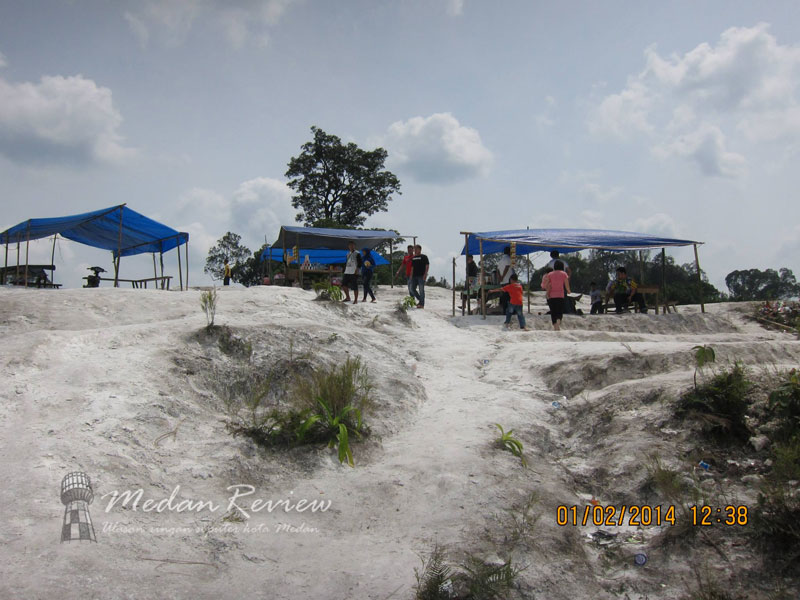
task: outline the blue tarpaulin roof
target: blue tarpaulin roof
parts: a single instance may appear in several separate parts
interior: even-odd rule
[[[320,248],[318,249],[299,249],[300,264],[304,262],[307,255],[311,264],[345,264],[348,250],[336,250]],[[263,251],[261,257],[262,262],[266,260],[283,261],[283,248],[272,247]],[[376,266],[388,264],[390,262],[376,252],[372,252]]]
[[[180,232],[140,214],[124,205],[120,205],[96,211],[62,217],[29,219],[3,232],[0,236],[0,244],[13,243],[43,238],[58,234],[67,239],[98,248],[112,251],[116,255],[121,248],[121,256],[126,256],[149,252],[165,252],[188,242],[188,233]]]
[[[702,244],[696,241],[669,238],[641,233],[607,230],[572,229],[526,229],[468,233],[468,246],[462,250],[462,255],[467,253],[476,255],[480,254],[480,240],[483,240],[483,254],[499,253],[512,242],[516,243],[516,254],[528,254],[534,252],[559,250],[562,254],[587,249],[614,250],[633,250]]]
[[[354,240],[357,250],[366,247],[371,249],[385,242],[400,237],[394,231],[372,230],[357,230],[283,226],[282,225],[277,241],[271,246],[280,248],[284,247],[289,248],[297,246],[301,248],[312,249],[320,248],[346,250],[350,240]]]

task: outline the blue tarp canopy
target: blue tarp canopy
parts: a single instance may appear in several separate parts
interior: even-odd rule
[[[300,249],[298,253],[301,265],[305,260],[308,255],[310,264],[345,264],[348,250],[334,250],[321,248],[319,249]],[[263,251],[261,257],[261,261],[271,260],[283,262],[283,248],[272,247]],[[376,252],[372,252],[376,266],[389,264],[389,261]]]
[[[13,243],[43,238],[58,234],[65,238],[90,246],[112,251],[116,255],[126,256],[149,252],[166,252],[182,244],[188,243],[188,233],[179,232],[122,205],[101,210],[64,217],[29,219],[3,232],[0,236],[0,244]]]
[[[667,238],[653,235],[623,231],[579,229],[524,229],[469,233],[467,245],[460,254],[480,255],[480,243],[482,239],[483,254],[499,253],[513,242],[516,243],[516,255],[522,255],[534,252],[559,250],[561,254],[587,249],[610,250],[634,250],[703,244],[697,241]]]
[[[385,242],[401,237],[393,231],[373,230],[359,230],[282,226],[277,241],[271,246],[279,248],[288,248],[297,247],[307,249],[330,249],[347,250],[349,241],[354,241],[357,249],[367,247],[371,249]]]

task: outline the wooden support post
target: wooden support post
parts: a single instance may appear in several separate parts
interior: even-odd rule
[[[115,274],[114,287],[118,287],[119,271],[121,256],[122,233],[123,227],[123,220],[124,204],[119,207],[120,214],[119,219],[118,246],[117,256],[115,264]]]
[[[29,253],[30,231],[30,220],[29,220],[27,228],[26,251],[26,260],[24,276],[24,284],[26,288],[28,285],[28,275]]]
[[[453,268],[453,283],[452,287],[453,291],[452,300],[452,316],[455,316],[456,298],[456,288],[455,284],[456,270],[456,259],[454,256],[452,260]]]
[[[484,258],[483,251],[483,247],[482,238],[479,241],[481,272],[480,278],[481,302],[481,308],[482,314],[484,321],[486,318],[486,303],[485,280]]]
[[[698,253],[697,244],[693,244],[696,263],[697,274],[698,280],[698,291],[701,308],[701,312],[705,314],[705,309],[703,300],[702,285],[702,279],[699,261]]]
[[[17,256],[15,274],[15,285],[19,285],[20,277],[19,278],[20,255],[21,233],[22,232],[18,232],[17,247]]]
[[[154,272],[154,278],[158,278],[157,269],[155,254],[153,251],[152,255]],[[156,285],[157,287],[157,282]]]
[[[177,253],[179,272],[179,282],[180,290],[183,291],[183,281],[182,270],[181,261],[180,250],[179,246],[175,249],[177,249]]]
[[[55,249],[57,237],[58,233],[54,234],[52,250],[51,255],[51,262],[50,264],[54,267],[55,267],[54,259]],[[55,268],[51,272],[51,284],[55,284],[55,278],[54,276],[55,272]]]
[[[527,300],[527,314],[531,315],[530,314],[531,289],[531,266],[530,253],[526,254],[527,268],[527,277],[528,281]]]
[[[390,240],[390,264],[391,280],[390,287],[393,288],[394,286],[395,273],[393,267],[393,240]]]
[[[160,270],[160,274],[162,278],[161,284],[162,288],[163,290],[165,285],[165,280],[163,279],[164,275],[164,270],[163,249],[163,245],[162,243],[162,248],[159,253]]]
[[[286,233],[282,238],[282,247],[283,253],[282,257],[284,269],[284,287],[288,282],[288,260],[286,254]]]
[[[8,235],[6,235],[5,250],[5,262],[3,274],[1,283],[5,286],[7,272],[8,262]]]
[[[662,314],[666,314],[667,310],[667,300],[668,302],[666,287],[666,265],[665,248],[662,248],[661,257],[661,283],[662,295],[664,303],[662,311]]]
[[[188,237],[187,239],[184,245],[185,245],[185,249],[186,269],[186,289],[188,292],[189,288],[189,266],[188,243]]]
[[[471,303],[470,299],[471,293],[471,288],[469,284],[469,264],[467,260],[465,270],[465,287],[466,297],[467,315],[471,315]],[[469,233],[464,233],[465,244],[464,248],[465,258],[470,254],[468,242],[469,240]],[[462,315],[463,313],[463,302],[462,304]]]

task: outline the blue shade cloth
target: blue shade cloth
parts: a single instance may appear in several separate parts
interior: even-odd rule
[[[565,254],[585,249],[614,250],[634,250],[703,244],[697,241],[667,238],[653,235],[623,231],[578,229],[526,229],[522,230],[509,230],[473,233],[469,233],[467,246],[463,249],[461,254],[480,255],[480,240],[483,240],[483,254],[499,253],[512,242],[516,243],[516,254],[521,255],[536,252],[558,250],[561,254]]]
[[[94,247],[112,251],[116,257],[120,248],[122,257],[149,252],[166,252],[182,244],[188,243],[188,233],[177,231],[130,209],[123,205],[96,211],[63,217],[30,219],[11,228],[0,234],[0,244],[13,243],[43,238],[58,234],[67,239]]]
[[[320,248],[346,250],[350,240],[354,241],[358,250],[365,247],[372,249],[385,242],[401,237],[393,231],[371,230],[356,230],[302,227],[282,226],[277,241],[271,246],[280,248],[284,247],[289,248],[296,246],[307,249],[316,249]]]
[[[304,261],[307,254],[311,264],[345,264],[348,250],[336,250],[319,248],[317,249],[299,249],[299,260],[301,265]],[[275,247],[262,251],[261,261],[271,260],[283,262],[283,248]],[[371,252],[377,266],[389,264],[389,261],[376,252]],[[291,264],[298,264],[295,261]],[[287,246],[287,253],[289,249]]]

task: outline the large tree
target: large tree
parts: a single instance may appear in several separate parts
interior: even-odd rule
[[[305,226],[356,228],[362,226],[367,216],[387,210],[392,193],[400,194],[400,183],[396,176],[383,167],[388,154],[382,147],[368,152],[351,143],[344,145],[337,136],[327,134],[316,126],[312,126],[313,140],[304,144],[300,155],[291,159],[285,176],[291,179],[288,184],[296,193],[292,198],[293,207],[300,210],[296,216],[296,221],[302,221]]]
[[[209,251],[206,261],[204,272],[210,275],[215,279],[223,279],[224,273],[224,262],[227,259],[232,268],[232,280],[239,282],[242,271],[236,267],[246,262],[251,254],[250,250],[241,244],[241,237],[235,233],[227,232]]]
[[[731,299],[744,301],[755,300],[772,300],[796,297],[800,292],[800,288],[792,271],[782,267],[778,273],[773,269],[767,269],[763,271],[756,269],[736,270],[728,274],[725,279],[726,284],[730,292]]]

